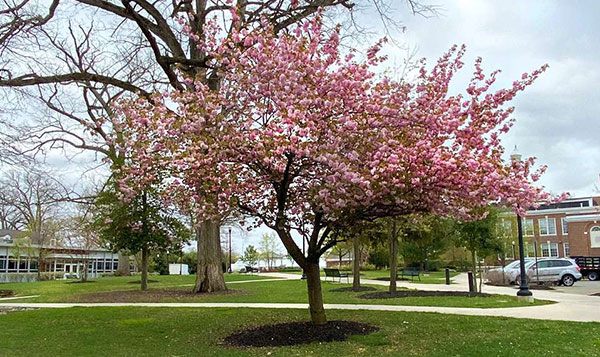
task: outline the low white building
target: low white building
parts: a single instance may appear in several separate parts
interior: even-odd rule
[[[79,277],[85,268],[89,277],[95,277],[105,273],[111,273],[118,269],[118,255],[105,248],[76,246],[65,247],[52,242],[47,245],[40,245],[40,240],[35,237],[24,232],[12,230],[0,230],[0,281],[11,281],[10,275],[34,273],[36,277],[38,272],[52,274],[59,278],[65,275]]]

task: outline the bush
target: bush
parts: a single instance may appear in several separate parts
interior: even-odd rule
[[[301,272],[302,270],[301,268],[297,267],[285,267],[278,270],[281,272]]]
[[[368,258],[368,263],[374,265],[377,269],[386,268],[388,267],[389,263],[389,257],[390,259],[389,252],[386,251],[388,250],[382,249],[378,249],[378,250],[371,252]]]
[[[471,263],[469,261],[465,260],[457,260],[455,261],[451,261],[446,264],[445,265],[446,268],[449,268],[460,272],[464,272],[468,271],[472,269]]]
[[[485,272],[483,276],[484,280],[485,283],[489,285],[496,285],[498,286],[507,285],[510,283],[508,282],[509,278],[505,275],[503,276],[503,271],[499,269],[495,269]]]

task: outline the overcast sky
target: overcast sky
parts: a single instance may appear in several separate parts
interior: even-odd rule
[[[471,73],[473,60],[481,55],[486,70],[502,69],[498,83],[508,86],[524,72],[529,72],[545,63],[551,67],[537,81],[514,100],[516,125],[502,140],[509,154],[516,144],[523,156],[536,156],[540,164],[548,165],[548,170],[540,182],[554,193],[569,192],[575,196],[595,194],[600,170],[600,127],[597,122],[600,111],[600,67],[598,63],[600,56],[600,1],[500,1],[443,1],[441,16],[432,18],[404,17],[406,31],[401,41],[417,49],[418,56],[427,58],[430,64],[453,44],[465,44],[467,48],[466,65],[461,73],[467,78]]]

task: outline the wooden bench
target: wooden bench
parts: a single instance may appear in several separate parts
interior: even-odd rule
[[[325,268],[324,267],[325,276],[325,280],[326,282],[328,277],[331,277],[333,282],[334,281],[336,277],[340,283],[342,278],[346,278],[347,279],[347,283],[349,283],[349,276],[350,274],[346,272],[342,272],[341,273],[339,269]]]
[[[402,278],[404,278],[405,274],[406,276],[410,276],[412,281],[414,281],[414,277],[417,277],[419,280],[420,282],[420,270],[417,268],[412,268],[408,267],[410,268],[403,268],[401,272],[400,271],[401,277]]]

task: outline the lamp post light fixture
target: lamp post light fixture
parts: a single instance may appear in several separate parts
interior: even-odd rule
[[[517,224],[518,242],[519,248],[520,270],[520,286],[517,295],[520,299],[526,300],[532,302],[533,300],[533,296],[532,292],[528,289],[527,276],[525,265],[525,257],[522,226],[522,218],[520,212],[517,212]],[[511,161],[519,163],[521,162],[521,155],[517,149],[516,145],[510,157]],[[518,207],[519,210],[522,207]]]

